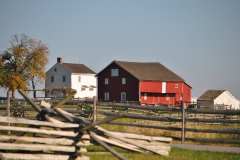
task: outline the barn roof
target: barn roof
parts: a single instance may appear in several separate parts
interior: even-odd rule
[[[191,88],[192,88],[190,85],[185,82],[185,80],[158,62],[150,62],[146,63],[142,62],[135,62],[117,61],[115,60],[112,62],[103,69],[98,73],[94,76],[98,77],[99,74],[113,63],[115,63],[141,81],[149,81],[176,82],[183,82]]]
[[[164,66],[158,62],[145,63],[137,62],[131,62],[117,61],[113,61],[127,71],[140,80],[153,81],[165,81],[180,82],[184,82],[184,79],[183,79],[179,76]]]
[[[87,67],[83,64],[66,63],[62,63],[61,65],[66,68],[66,69],[72,73],[85,73],[92,74],[96,74],[96,73]]]
[[[206,100],[204,101],[209,100],[214,100],[220,95],[227,90],[207,90],[205,93],[200,96],[197,100]]]

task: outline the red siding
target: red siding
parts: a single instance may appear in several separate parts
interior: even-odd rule
[[[102,101],[104,101],[104,94],[105,92],[109,92],[109,101],[121,101],[121,92],[126,92],[126,100],[131,101],[139,101],[139,83],[138,79],[137,79],[128,72],[123,69],[116,64],[114,63],[112,63],[100,73],[98,75],[98,99]],[[118,69],[119,74],[120,75],[116,77],[112,77],[111,74],[111,69]],[[105,85],[105,78],[108,78],[109,84],[107,85]],[[126,84],[122,84],[122,78],[126,78]]]
[[[191,88],[187,85],[184,83],[184,89],[183,87],[184,93],[183,98],[183,102],[187,102],[186,101],[190,104],[191,104]]]
[[[175,95],[174,93],[170,94],[168,93],[168,101],[166,97],[167,95],[167,94],[161,93],[147,93],[147,97],[146,101],[144,98],[144,94],[142,91],[141,96],[141,102],[144,103],[157,103],[155,104],[160,103],[175,104]]]
[[[142,81],[141,81],[140,85],[141,91],[141,102],[144,103],[160,103],[175,104],[176,102],[180,102],[180,103],[188,101],[189,103],[191,100],[191,88],[183,82],[166,82],[166,93],[162,93],[162,82],[161,82]],[[144,98],[144,93],[147,93],[147,98],[145,101]],[[175,87],[176,83],[178,85],[177,88]],[[168,101],[167,98],[167,94],[168,96]]]
[[[141,81],[140,84],[141,92],[145,92],[158,93],[162,93],[162,82],[157,82],[145,81]]]
[[[157,82],[145,81],[141,81],[140,85],[141,87],[141,92],[147,92],[158,93],[162,93],[162,82]],[[166,93],[181,93],[182,91],[183,82],[166,82]],[[175,84],[178,84],[178,88],[175,88]]]

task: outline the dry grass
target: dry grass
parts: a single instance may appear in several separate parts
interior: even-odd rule
[[[175,131],[158,129],[148,128],[137,127],[127,126],[117,125],[103,124],[105,125],[100,125],[104,128],[110,130],[127,132],[144,134],[151,135],[156,135],[174,137],[181,137],[181,132],[179,131]],[[211,133],[191,132],[186,132],[185,135],[186,138],[206,138],[227,139],[239,139],[240,135],[236,134],[231,134]],[[216,125],[200,123],[198,124],[191,123],[187,123],[185,128],[205,129],[209,129],[230,128],[239,128],[240,124],[226,124]],[[134,123],[142,125],[161,126],[170,126],[170,124],[165,122],[165,123],[157,121],[127,119],[125,118],[116,120],[116,122],[127,123]],[[178,123],[171,123],[171,127],[175,127],[179,128],[183,127],[181,123],[177,122]],[[239,147],[240,145],[226,144],[215,144],[213,145],[228,146],[237,146]],[[188,142],[190,141],[184,143],[193,144],[204,144],[200,142]],[[174,141],[174,143],[182,143],[179,141]]]

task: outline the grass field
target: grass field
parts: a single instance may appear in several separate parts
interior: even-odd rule
[[[165,136],[174,137],[181,137],[181,132],[179,131],[163,130],[159,129],[145,128],[128,126],[120,125],[116,125],[104,124],[100,126],[108,130],[137,133],[151,135]],[[211,133],[191,132],[186,132],[185,137],[188,138],[207,138],[228,139],[240,139],[240,135],[238,134],[229,134]],[[186,128],[210,129],[231,128],[240,128],[240,124],[225,124],[217,125],[198,123],[200,124],[187,123]],[[169,126],[169,123],[164,123],[157,121],[143,120],[127,119],[122,118],[122,119],[115,120],[115,122],[128,123],[137,123],[142,125],[163,126]],[[175,127],[181,128],[182,124],[177,122],[175,123],[172,122],[171,124],[174,128]],[[216,145],[227,146],[231,146],[240,147],[240,145],[230,144],[213,144]],[[204,144],[202,143],[194,142],[190,142],[190,143],[195,144]],[[178,141],[174,141],[178,143],[180,142]]]

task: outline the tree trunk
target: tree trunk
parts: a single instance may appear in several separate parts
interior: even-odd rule
[[[11,101],[10,103],[11,94],[8,89],[7,94],[7,116],[10,117],[11,115],[10,106],[11,108]],[[10,134],[12,132],[8,131],[7,130],[7,134]],[[10,126],[10,123],[9,123],[6,125]]]
[[[33,78],[32,82],[33,92],[33,98],[35,99],[36,98],[36,94],[34,81],[34,75]]]
[[[12,98],[15,98],[15,90],[12,90]]]

